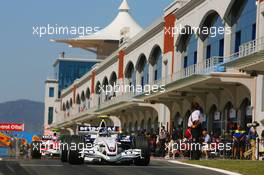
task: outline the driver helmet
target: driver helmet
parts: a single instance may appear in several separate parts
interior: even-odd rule
[[[99,136],[102,137],[107,137],[109,134],[108,130],[106,129],[108,128],[101,128],[99,131]]]

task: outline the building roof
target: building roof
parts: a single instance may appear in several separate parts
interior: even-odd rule
[[[68,61],[81,62],[85,62],[92,63],[94,62],[97,63],[102,61],[97,59],[92,59],[78,58],[57,58],[53,64],[54,68],[59,62],[60,61]]]
[[[127,2],[127,0],[123,0],[119,8],[119,12],[115,19],[107,26],[98,32],[97,32],[93,34],[76,38],[68,39],[59,39],[51,40],[56,42],[65,43],[71,46],[72,47],[76,47],[88,50],[104,56],[107,56],[111,54],[110,52],[113,52],[118,46],[118,44],[121,38],[121,30],[126,29],[127,27],[128,31],[129,38],[131,38],[137,34],[142,30],[141,26],[134,20],[130,13],[130,8]],[[100,50],[101,53],[98,53],[98,50]],[[102,51],[103,50],[105,50],[105,53]],[[114,49],[110,47],[115,47]]]

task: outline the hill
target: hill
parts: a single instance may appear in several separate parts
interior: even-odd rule
[[[43,131],[44,113],[44,103],[27,100],[15,100],[17,101],[12,101],[8,102],[0,103],[0,123],[10,122],[15,123],[25,123],[25,131],[30,132],[35,132],[39,133]]]

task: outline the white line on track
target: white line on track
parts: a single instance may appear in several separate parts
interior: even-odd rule
[[[241,175],[241,174],[225,170],[221,169],[215,168],[204,166],[193,164],[184,163],[179,161],[168,161],[168,162],[180,165],[187,165],[193,167],[205,169],[213,171],[222,173],[228,175]]]
[[[196,167],[184,166],[176,166],[178,167],[174,166],[150,166],[152,165],[148,166],[118,166],[104,165],[98,166],[100,165],[86,165],[86,167],[93,168],[99,168],[97,167],[104,168],[143,168],[143,169],[145,168],[150,169],[148,168],[159,169],[165,169],[163,168],[170,169],[193,169]]]
[[[7,165],[6,166],[11,172],[16,174],[15,170],[11,167],[11,166]]]
[[[25,167],[63,167],[63,165],[52,165],[38,164],[20,164],[20,166]]]

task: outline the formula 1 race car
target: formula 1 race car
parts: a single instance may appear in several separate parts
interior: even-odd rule
[[[103,120],[99,127],[79,126],[79,130],[79,135],[66,136],[61,143],[61,162],[68,162],[71,164],[82,164],[85,162],[83,161],[92,162],[121,163],[130,164],[134,163],[135,165],[144,166],[149,165],[150,161],[150,150],[149,146],[148,141],[144,136],[131,136],[121,135],[118,131],[117,133],[118,128],[114,127],[107,127],[105,122]],[[85,134],[80,134],[80,133],[84,133],[85,130]]]
[[[42,140],[41,151],[42,156],[45,157],[51,157],[49,158],[59,157],[60,155],[59,142],[52,140]]]

